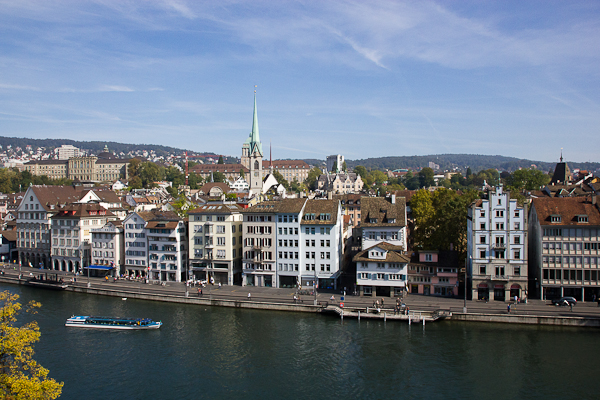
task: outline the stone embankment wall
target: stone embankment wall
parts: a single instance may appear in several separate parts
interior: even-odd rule
[[[457,321],[480,322],[507,323],[522,324],[559,326],[582,327],[600,327],[600,319],[596,318],[551,316],[543,316],[507,314],[486,314],[470,313],[466,314],[460,313],[453,313],[450,320]]]

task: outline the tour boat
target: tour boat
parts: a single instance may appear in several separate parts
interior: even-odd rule
[[[157,329],[162,326],[162,322],[156,322],[146,318],[131,318],[109,317],[81,316],[73,316],[67,320],[65,326],[70,327],[96,328],[105,329],[121,329],[128,330],[151,329]]]

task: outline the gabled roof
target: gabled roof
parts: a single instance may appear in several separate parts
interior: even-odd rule
[[[301,225],[333,225],[337,224],[337,217],[339,204],[339,200],[313,199],[309,199],[306,204],[301,222]],[[330,219],[319,219],[321,214],[329,214]],[[307,214],[315,214],[315,219],[306,219]]]
[[[230,214],[243,211],[242,207],[241,207],[236,204],[208,204],[187,212],[190,214]]]
[[[76,218],[99,217],[107,217],[114,216],[114,214],[98,204],[92,203],[77,203],[73,204],[70,204],[60,208],[55,215],[54,218]]]
[[[224,192],[222,193],[227,193],[231,190],[229,186],[225,183],[221,182],[211,182],[205,184],[200,188],[200,192],[201,192],[207,195],[208,195],[209,191],[215,187],[221,188],[220,189]]]
[[[363,197],[361,205],[361,226],[366,227],[375,227],[396,226],[401,227],[406,226],[406,214],[405,216],[406,200],[402,197],[395,198],[395,204],[390,203],[392,201],[385,198],[377,197]]]
[[[83,194],[82,190],[76,189],[72,186],[52,186],[36,185],[34,186],[30,186],[30,189],[46,211],[56,210],[57,206],[76,202],[80,200]]]
[[[546,226],[595,226],[600,225],[600,212],[597,205],[592,204],[591,200],[591,196],[587,197],[571,197],[535,198],[532,202],[540,224]],[[552,216],[560,216],[560,222],[552,222]],[[587,222],[579,222],[579,216],[587,216]]]
[[[353,262],[365,261],[367,262],[371,261],[374,262],[385,262],[408,263],[411,258],[403,253],[403,247],[390,244],[386,242],[382,242],[377,244],[359,252],[353,258]],[[385,260],[378,258],[369,258],[369,251],[376,248],[380,248],[386,252],[386,256]]]

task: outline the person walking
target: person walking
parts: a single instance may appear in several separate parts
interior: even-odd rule
[[[248,296],[248,300],[252,299],[251,298],[251,294],[249,291],[247,298]]]
[[[511,306],[510,302],[507,306],[507,312],[509,315],[511,310]]]

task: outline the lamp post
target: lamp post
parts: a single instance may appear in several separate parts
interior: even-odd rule
[[[467,283],[468,279],[468,258],[466,258],[465,261],[465,270],[464,289],[464,298],[463,313],[467,314],[467,307],[466,303],[467,297],[467,291],[468,287]]]

